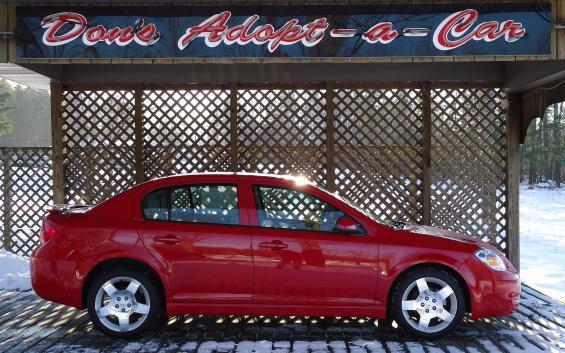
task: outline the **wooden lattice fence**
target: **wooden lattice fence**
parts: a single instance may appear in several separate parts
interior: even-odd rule
[[[68,87],[59,92],[60,100],[53,111],[61,117],[54,120],[54,127],[60,126],[60,137],[54,139],[53,170],[51,148],[1,148],[2,194],[0,198],[2,217],[0,246],[21,254],[27,254],[36,246],[43,210],[51,201],[77,203],[98,203],[142,181],[170,174],[212,171],[240,171],[302,175],[331,190],[335,190],[375,215],[392,219],[428,224],[458,231],[488,240],[509,253],[508,194],[506,113],[503,107],[504,93],[496,88],[418,84],[364,86],[334,83],[291,86],[235,85],[164,87],[133,87],[102,89]]]
[[[452,89],[452,90],[432,90],[432,101],[440,103],[433,106],[432,123],[432,195],[432,208],[431,212],[432,224],[478,236],[495,244],[502,249],[507,249],[507,194],[505,181],[506,175],[506,118],[504,110],[499,103],[504,99],[503,91],[491,89]]]
[[[286,86],[240,85],[174,86],[170,87],[136,86],[112,90],[69,87],[63,89],[61,107],[63,137],[61,141],[64,181],[64,202],[99,202],[139,182],[170,174],[212,171],[240,171],[302,175],[356,202],[373,214],[391,219],[428,224],[458,231],[488,240],[508,251],[508,223],[506,114],[503,108],[504,93],[498,88],[467,85],[413,84],[364,86],[337,83]]]
[[[39,242],[39,234],[45,207],[52,203],[53,195],[51,147],[4,148],[3,146],[0,150],[0,188],[2,192],[0,196],[1,230],[0,247],[21,255],[28,255]]]

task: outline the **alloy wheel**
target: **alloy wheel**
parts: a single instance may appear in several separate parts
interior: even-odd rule
[[[458,302],[452,287],[442,280],[434,277],[421,277],[414,281],[406,287],[401,299],[402,313],[405,319],[415,330],[426,333],[433,333],[438,332],[446,328],[453,320],[457,312]]]
[[[128,332],[136,329],[145,322],[150,311],[151,305],[149,293],[143,284],[131,277],[114,277],[105,282],[97,291],[95,299],[94,308],[97,316],[101,323],[108,329],[117,332]]]

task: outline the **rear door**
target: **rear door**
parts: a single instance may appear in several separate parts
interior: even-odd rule
[[[142,202],[143,220],[138,223],[138,229],[147,249],[166,266],[172,280],[173,300],[177,302],[204,303],[251,303],[253,279],[250,230],[239,208],[240,198],[238,184],[189,184],[172,186],[153,191],[145,196]]]
[[[347,306],[372,306],[375,300],[378,272],[378,245],[374,238],[366,234],[354,235],[334,232],[335,222],[346,213],[322,199],[302,190],[293,190],[281,185],[252,185],[256,207],[255,212],[250,212],[250,223],[257,226],[252,228],[252,237],[254,261],[254,303],[261,304]]]

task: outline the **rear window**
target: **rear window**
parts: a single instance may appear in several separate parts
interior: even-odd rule
[[[235,225],[240,224],[237,191],[237,187],[233,185],[184,185],[155,191],[147,195],[143,201],[143,211],[145,219],[150,220],[163,220],[175,222],[198,223],[229,224]]]

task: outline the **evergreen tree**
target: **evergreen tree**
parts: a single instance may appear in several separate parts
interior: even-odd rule
[[[13,129],[13,123],[7,118],[6,113],[12,109],[9,103],[9,100],[12,95],[11,93],[11,89],[8,83],[3,80],[0,80],[0,136],[10,133]]]
[[[11,108],[6,111],[5,116],[8,120],[11,126],[10,130],[0,134],[0,146],[5,147],[43,147],[50,146],[51,142],[50,119],[50,105],[49,92],[19,85],[13,87],[4,80],[0,80],[0,92],[6,92],[7,96],[6,104]]]

